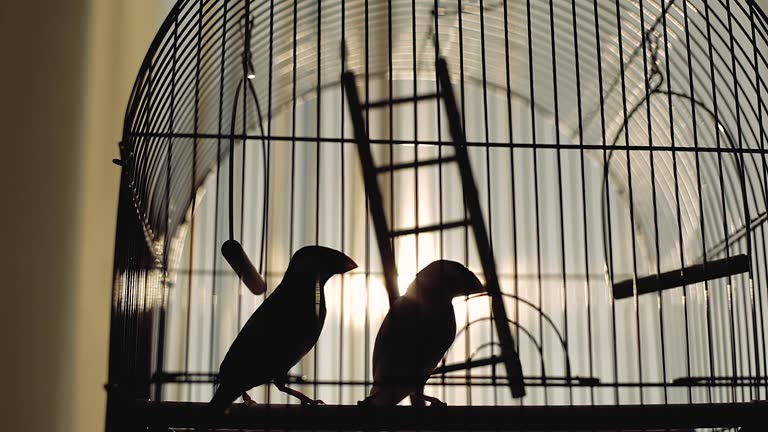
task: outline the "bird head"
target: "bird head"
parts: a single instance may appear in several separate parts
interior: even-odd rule
[[[439,260],[431,263],[424,268],[417,274],[415,279],[408,289],[408,294],[423,298],[440,298],[449,300],[455,297],[486,292],[485,288],[475,274],[466,267],[458,262],[446,260]]]
[[[358,267],[358,265],[349,257],[343,253],[330,248],[319,246],[306,246],[295,252],[290,262],[289,268],[307,274],[311,274],[319,280],[325,281],[334,275],[339,274],[343,274]]]

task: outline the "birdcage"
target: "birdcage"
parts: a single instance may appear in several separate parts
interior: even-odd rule
[[[359,268],[330,280],[325,288],[328,316],[318,343],[289,373],[288,383],[329,406],[303,406],[266,384],[250,392],[257,405],[231,411],[214,426],[225,429],[332,430],[684,430],[743,427],[766,413],[768,300],[766,118],[768,17],[753,0],[355,0],[351,1],[179,0],[159,31],[140,70],[127,110],[118,163],[122,168],[114,273],[107,412],[107,430],[195,430],[215,389],[219,364],[242,325],[279,283],[293,253],[304,245],[322,245],[342,251],[359,263]],[[448,406],[357,407],[372,385],[372,346],[390,303],[401,294],[420,269],[438,258],[462,262],[484,282],[488,295],[455,298],[456,340],[426,383],[425,392],[441,398]]]

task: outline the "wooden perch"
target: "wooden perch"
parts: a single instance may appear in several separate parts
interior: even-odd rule
[[[240,279],[254,295],[260,295],[266,293],[266,283],[254,266],[238,241],[232,240],[227,240],[221,247],[222,254]]]
[[[768,402],[746,403],[600,406],[481,406],[416,407],[403,406],[382,408],[347,406],[252,405],[236,404],[212,426],[218,429],[280,430],[327,430],[338,431],[425,430],[429,431],[568,430],[689,430],[693,428],[708,428],[735,427],[762,423]],[[126,421],[138,427],[195,428],[204,422],[208,412],[206,403],[184,403],[138,401],[126,413]]]
[[[676,270],[637,279],[637,294],[641,295],[712,280],[747,272],[749,268],[749,257],[745,255],[736,255],[731,257],[695,265]],[[614,299],[620,299],[634,297],[632,278],[613,284]]]
[[[499,356],[490,356],[492,357],[476,360],[472,360],[468,362],[465,362],[450,364],[443,366],[439,366],[433,371],[431,375],[434,376],[450,372],[467,370],[475,368],[503,363],[503,358]]]

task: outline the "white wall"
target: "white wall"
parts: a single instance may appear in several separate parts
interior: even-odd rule
[[[0,359],[6,402],[2,404],[3,430],[90,431],[103,430],[111,276],[119,169],[110,162],[117,150],[128,93],[152,37],[167,11],[169,0],[34,0],[4,4],[0,17],[0,48],[5,56],[0,71],[2,150],[0,154],[0,174],[5,193],[0,224],[4,246],[0,255],[0,272],[3,276],[0,327],[2,346]]]
[[[84,25],[85,0],[46,4],[41,1],[13,2],[4,6],[0,18],[0,43],[4,58],[0,81],[2,132],[1,176],[4,191],[1,221],[3,243],[1,265],[3,278],[1,339],[3,344],[1,366],[4,378],[4,394],[11,400],[3,405],[1,417],[6,425],[10,419],[10,430],[21,430],[22,423],[30,430],[66,430],[58,422],[66,418],[71,409],[73,346],[74,289],[76,276],[76,255],[78,139],[81,117]]]
[[[77,385],[71,431],[94,431],[103,429],[106,395],[103,386],[107,379],[108,338],[115,228],[120,169],[109,161],[119,156],[118,147],[122,132],[122,121],[129,95],[139,68],[153,37],[172,4],[171,0],[89,0],[90,4],[85,75],[83,133],[78,209],[78,269],[75,331],[76,335],[74,381]]]

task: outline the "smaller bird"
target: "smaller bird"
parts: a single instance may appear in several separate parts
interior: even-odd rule
[[[423,388],[431,373],[443,357],[455,339],[456,325],[452,301],[453,297],[485,292],[484,287],[475,274],[457,261],[439,260],[430,264],[419,272],[404,294],[393,303],[380,328],[375,341],[373,356],[374,383],[369,396],[358,404],[366,406],[394,406],[410,394],[418,400],[427,401],[432,405],[446,405],[437,399],[423,394]]]
[[[274,383],[279,390],[298,398],[305,404],[322,404],[285,385],[289,370],[301,360],[315,345],[322,330],[326,315],[324,285],[334,275],[345,273],[357,267],[356,263],[343,253],[326,247],[308,246],[297,251],[291,259],[282,281],[275,290],[250,317],[232,344],[220,366],[219,386],[208,406],[213,416],[223,414],[235,399],[241,395],[246,402],[252,401],[246,392],[250,389],[268,383]]]

